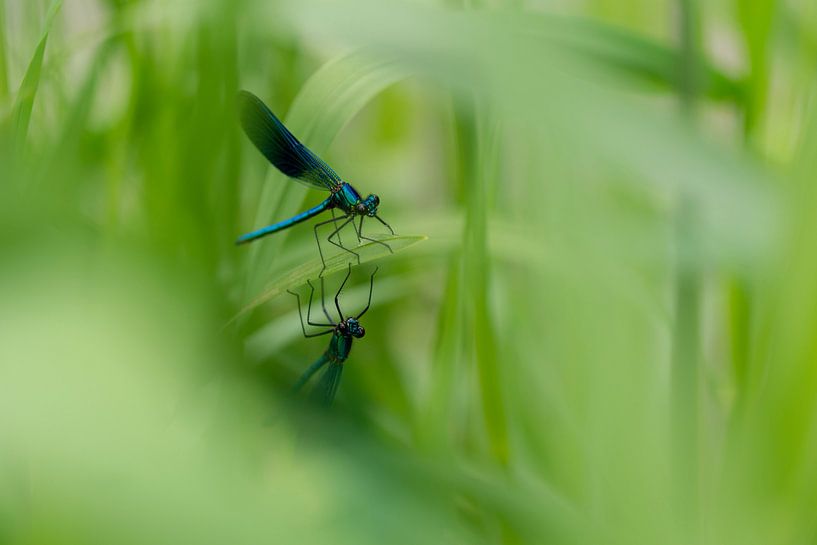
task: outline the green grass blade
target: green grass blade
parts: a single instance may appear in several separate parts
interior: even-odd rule
[[[699,423],[701,361],[699,356],[701,352],[700,326],[701,282],[699,271],[680,263],[676,276],[675,295],[676,307],[672,339],[671,403],[673,435],[672,449],[676,471],[674,486],[676,507],[678,515],[679,533],[692,536],[697,540],[700,529],[698,506],[700,471],[697,456],[700,448],[701,434]],[[680,109],[690,126],[694,126],[700,98],[700,9],[695,0],[679,0],[678,5],[682,55],[678,91]],[[700,236],[696,233],[698,222],[697,204],[683,190],[678,193],[676,209],[676,243],[678,247],[685,247],[695,254]]]
[[[755,0],[737,2],[738,20],[747,54],[749,65],[749,72],[747,86],[747,97],[744,128],[747,135],[752,134],[765,108],[768,93],[769,79],[769,42],[777,6],[777,0]]]
[[[14,133],[16,146],[21,147],[27,136],[31,113],[36,95],[39,87],[42,65],[49,34],[54,20],[62,5],[62,0],[53,0],[47,14],[43,32],[31,61],[28,66],[19,90],[12,115],[14,122]]]
[[[8,96],[9,91],[8,78],[7,44],[6,33],[5,0],[0,0],[0,107],[4,104]]]
[[[317,278],[321,271],[322,265],[320,258],[316,256],[315,258],[281,274],[269,283],[265,289],[248,304],[232,319],[231,323],[245,314],[289,289],[302,285],[309,279]],[[389,244],[395,253],[409,248],[420,242],[427,240],[427,236],[417,235],[397,235],[393,236],[378,237],[378,240]],[[360,256],[360,264],[365,263],[391,255],[388,249],[380,244],[370,242],[354,249]],[[344,269],[348,266],[349,256],[344,252],[326,258],[326,269],[323,274],[325,276]]]
[[[491,455],[498,464],[507,466],[510,456],[510,448],[500,365],[498,341],[490,301],[490,267],[487,226],[489,210],[490,185],[496,180],[497,141],[498,131],[495,125],[495,120],[489,112],[476,108],[472,111],[465,110],[459,118],[460,129],[459,133],[463,165],[461,172],[465,180],[473,180],[471,190],[466,193],[466,220],[463,235],[464,254],[463,259],[468,298],[467,308],[474,333],[474,345],[484,421]]]
[[[75,100],[66,109],[67,114],[61,124],[59,137],[55,141],[51,156],[42,166],[42,172],[39,176],[43,183],[60,185],[61,178],[60,173],[64,172],[75,164],[79,155],[79,147],[83,134],[87,129],[88,120],[92,113],[93,103],[99,90],[98,86],[100,76],[106,68],[115,43],[108,41],[100,46],[90,64],[88,72],[85,76]]]
[[[431,385],[423,416],[415,430],[415,436],[434,453],[450,452],[450,448],[446,432],[453,416],[456,398],[451,394],[456,383],[456,374],[461,360],[464,324],[462,319],[463,295],[462,269],[460,252],[450,252],[454,255],[450,259],[437,320],[436,335],[434,347]]]
[[[658,42],[630,30],[583,18],[548,15],[534,18],[528,23],[536,33],[558,45],[564,46],[589,58],[602,70],[615,73],[627,79],[646,84],[668,91],[676,89],[684,75],[684,51]],[[695,67],[695,77],[701,92],[711,99],[737,101],[743,92],[739,82],[710,63],[700,58],[700,65]]]

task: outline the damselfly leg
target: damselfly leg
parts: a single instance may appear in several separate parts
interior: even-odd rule
[[[340,217],[334,218],[315,224],[313,229],[317,246],[319,251],[319,255],[322,263],[322,267],[318,277],[322,277],[327,267],[324,254],[322,248],[320,237],[317,230],[322,226],[331,224],[335,225],[338,222],[344,222],[332,232],[327,239],[330,243],[355,256],[359,265],[360,261],[359,254],[332,240],[332,236],[339,235],[340,230],[353,220],[354,216],[342,216]]]
[[[379,268],[377,266],[370,276],[370,289],[368,297],[367,306],[354,318],[359,319],[369,310],[371,304],[373,289],[373,283],[375,274],[378,272]]]
[[[394,252],[390,245],[382,241],[368,237],[364,236],[362,233],[363,222],[366,216],[361,216],[360,221],[358,226],[355,226],[357,232],[358,238],[364,240],[379,244],[386,247],[392,255]]]
[[[351,274],[351,262],[348,267],[347,273],[343,281],[340,285],[337,291],[334,299],[336,308],[339,316],[342,321],[344,319],[344,315],[340,307],[339,301],[339,297],[343,289]]]
[[[325,324],[321,323],[313,323],[311,320],[311,309],[314,291],[314,287],[309,283],[311,289],[307,313],[307,323],[312,326],[319,327],[327,327],[330,329],[317,333],[307,333],[302,314],[300,297],[297,293],[290,290],[286,291],[296,297],[298,312],[303,334],[307,338],[316,337],[332,333],[334,330],[334,323],[329,323]]]

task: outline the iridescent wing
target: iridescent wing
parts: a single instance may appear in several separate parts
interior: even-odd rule
[[[296,382],[292,388],[293,393],[298,392],[311,377],[321,368],[326,364],[329,360],[326,354],[324,354],[306,370]]]
[[[282,123],[259,98],[247,91],[240,91],[238,98],[239,115],[242,127],[249,138],[260,152],[277,168],[286,175],[296,179],[309,186],[326,190],[330,190],[341,182],[340,177],[323,161],[297,140]]]
[[[326,407],[331,405],[336,394],[340,381],[344,365],[338,361],[334,361],[329,364],[321,377],[320,381],[315,386],[311,393],[313,397],[317,402]]]

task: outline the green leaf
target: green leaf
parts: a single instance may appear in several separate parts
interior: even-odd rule
[[[767,98],[769,83],[769,42],[773,24],[777,10],[777,0],[737,0],[737,10],[738,20],[749,62],[749,72],[747,84],[747,102],[745,128],[746,134],[751,134],[764,110]]]
[[[587,57],[601,68],[633,81],[649,84],[664,90],[677,90],[684,60],[683,52],[626,29],[583,18],[548,15],[531,19],[529,23],[534,31],[544,38]],[[710,99],[736,101],[742,96],[741,86],[735,79],[721,71],[712,64],[702,59],[696,78],[701,87],[700,91]]]
[[[321,272],[322,264],[319,256],[279,275],[275,279],[268,283],[267,287],[238,313],[230,322],[231,323],[260,305],[276,297],[287,290],[303,284],[309,279],[317,278]],[[388,243],[394,253],[401,251],[429,238],[423,235],[392,235],[380,237],[373,237],[382,242]],[[360,255],[360,265],[392,254],[383,244],[369,242],[353,249]],[[323,274],[325,276],[344,269],[349,265],[351,255],[344,252],[326,258],[326,268]]]
[[[8,83],[8,72],[7,49],[6,29],[5,4],[5,0],[0,0],[0,106],[4,106],[5,100],[7,99],[9,90]]]
[[[43,60],[48,37],[55,17],[62,5],[62,0],[53,0],[48,12],[43,32],[34,54],[28,66],[19,90],[12,115],[14,122],[14,133],[16,145],[19,150],[27,136],[30,118],[33,105],[39,85]]]

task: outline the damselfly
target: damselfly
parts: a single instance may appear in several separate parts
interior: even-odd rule
[[[365,336],[365,330],[359,322],[360,318],[367,312],[371,304],[374,277],[378,269],[371,274],[369,295],[366,307],[358,315],[345,317],[339,302],[340,295],[351,274],[351,263],[349,269],[334,298],[336,309],[339,317],[337,322],[327,310],[324,299],[324,278],[320,277],[321,287],[321,304],[324,315],[328,321],[327,323],[313,322],[311,318],[311,310],[315,287],[308,281],[311,290],[307,310],[307,324],[317,327],[329,328],[323,331],[312,333],[307,333],[301,310],[301,302],[298,294],[288,290],[297,299],[299,316],[304,336],[308,338],[332,334],[329,345],[323,355],[308,368],[293,386],[293,391],[298,391],[322,367],[327,366],[319,382],[313,390],[313,394],[322,405],[327,406],[331,405],[340,382],[344,364],[348,357],[351,350],[353,339]]]
[[[384,242],[362,235],[363,220],[368,217],[374,217],[394,234],[393,229],[377,215],[380,198],[372,193],[364,199],[349,183],[343,181],[329,166],[295,138],[283,124],[257,96],[243,90],[239,94],[239,111],[242,127],[249,138],[260,152],[279,170],[286,175],[314,188],[329,191],[331,195],[319,204],[295,216],[245,234],[237,239],[236,244],[247,243],[305,221],[327,210],[333,210],[333,218],[316,224],[314,232],[324,270],[326,265],[318,234],[318,227],[331,224],[335,227],[327,239],[330,243],[355,256],[359,264],[361,259],[358,253],[345,247],[340,241],[333,240],[345,226],[351,223],[359,241],[364,240],[384,245],[391,251],[391,247]],[[344,214],[340,217],[334,217],[335,208]],[[357,225],[354,221],[357,217],[361,218]]]

